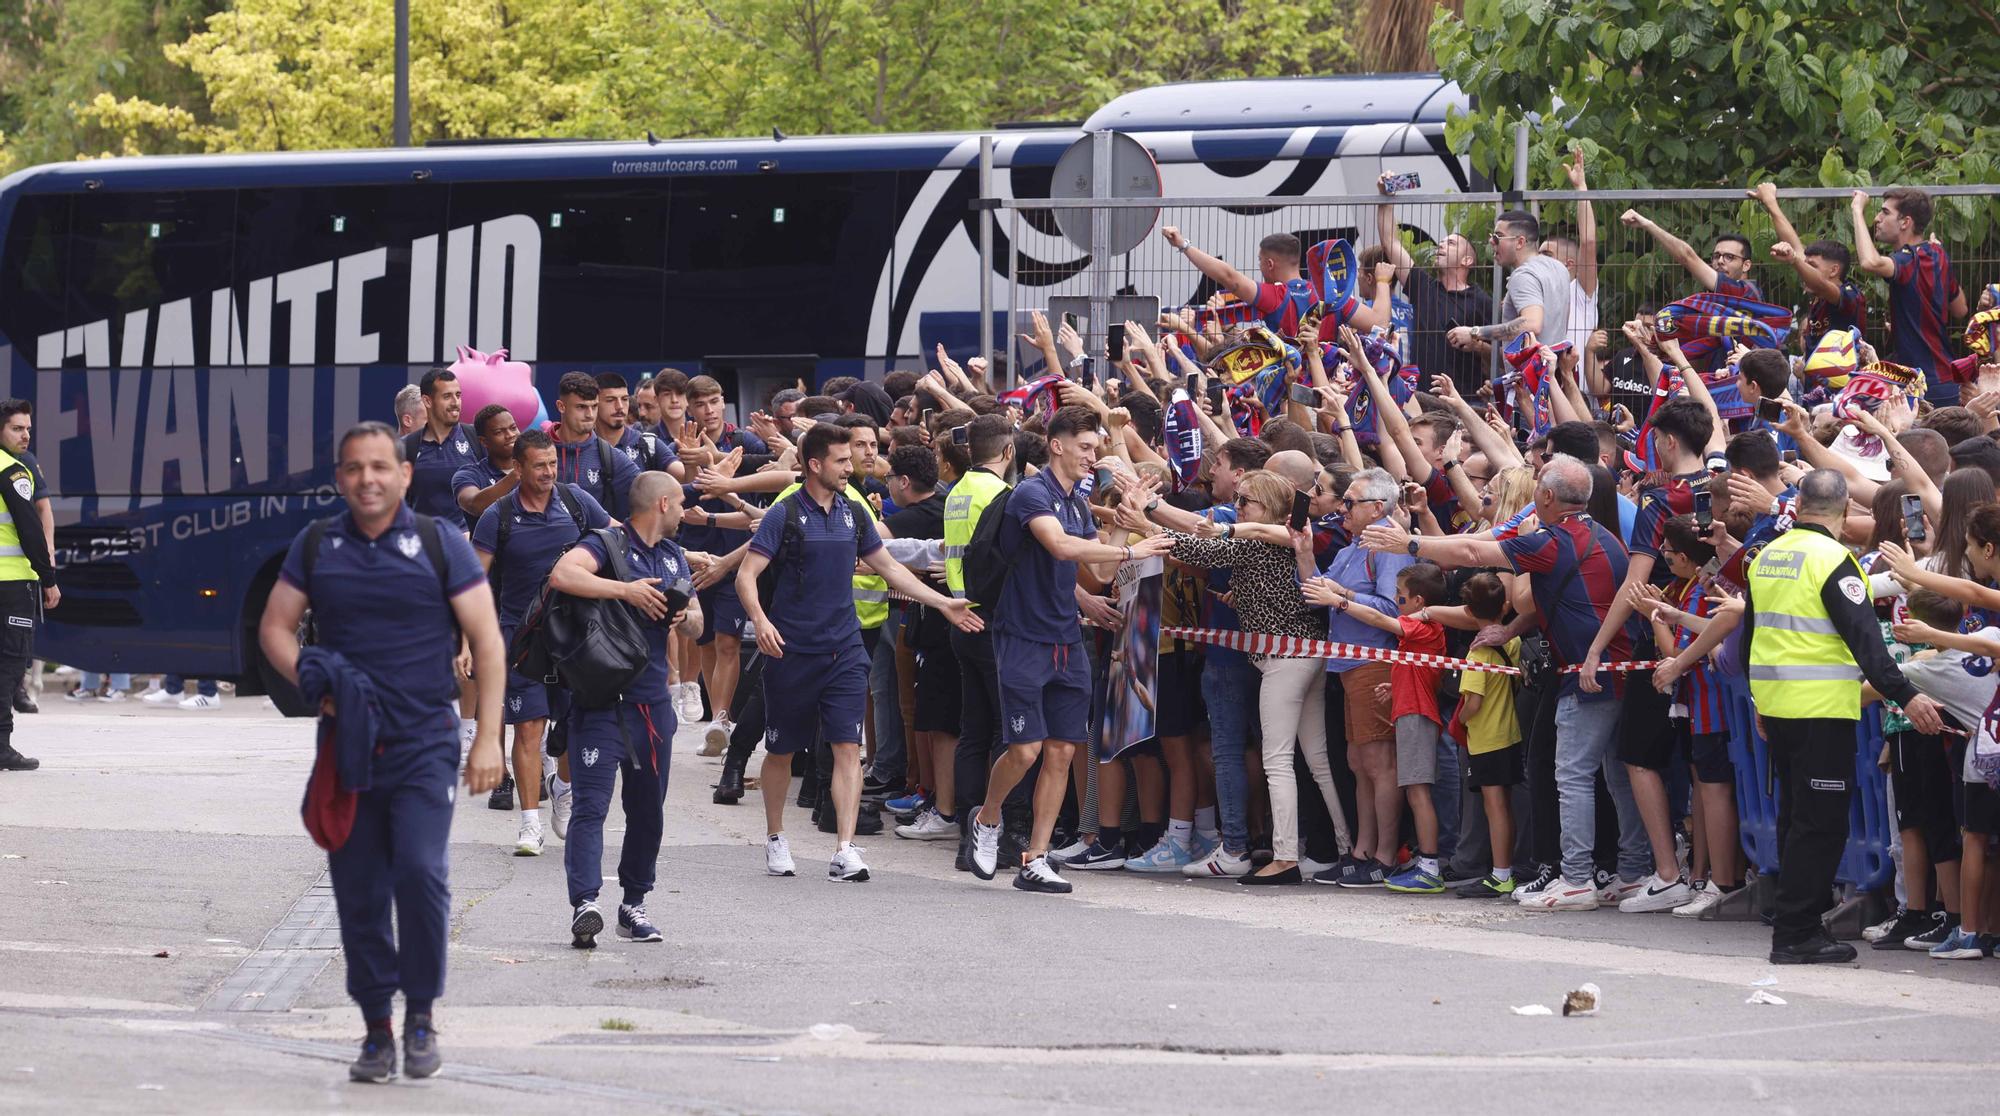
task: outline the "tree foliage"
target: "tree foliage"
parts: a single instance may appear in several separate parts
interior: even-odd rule
[[[1485,0],[1466,0],[1462,20],[1441,12],[1432,25],[1431,44],[1442,71],[1474,98],[1477,108],[1449,128],[1453,144],[1498,181],[1509,179],[1512,125],[1525,113],[1537,114],[1534,181],[1560,181],[1557,163],[1574,140],[1591,147],[1594,184],[1609,187],[1729,187],[1766,179],[1786,186],[1991,182],[2000,149],[2000,74],[1993,52],[2000,35],[2000,11],[1992,3],[1961,0]]]
[[[412,6],[412,138],[595,137],[755,135],[777,127],[791,134],[977,128],[1014,120],[1078,119],[1120,91],[1165,81],[1337,72],[1353,69],[1354,0],[1310,6],[1271,0],[607,0],[430,0]],[[198,102],[104,92],[76,108],[109,152],[274,150],[387,145],[393,88],[391,0],[237,0],[163,54],[200,86]]]

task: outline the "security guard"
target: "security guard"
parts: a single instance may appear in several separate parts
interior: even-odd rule
[[[604,922],[596,901],[602,886],[602,845],[614,780],[621,785],[625,830],[618,874],[623,897],[618,910],[617,936],[636,942],[660,942],[663,937],[650,920],[643,903],[655,884],[671,747],[677,723],[668,685],[667,648],[672,629],[689,638],[700,634],[703,622],[698,603],[684,596],[680,612],[671,615],[668,593],[679,583],[691,594],[690,569],[685,552],[667,536],[679,527],[683,504],[680,482],[663,471],[645,471],[635,479],[629,493],[632,517],[622,531],[592,532],[557,562],[548,580],[552,588],[575,597],[624,601],[645,616],[648,664],[615,705],[602,709],[573,708],[569,715],[569,755],[575,801],[564,856],[572,915],[572,946],[593,949]],[[605,536],[624,542],[624,563],[631,580],[616,580],[606,550]]]
[[[949,638],[961,669],[961,709],[959,742],[954,757],[954,802],[950,804],[962,828],[956,868],[969,872],[970,813],[984,801],[989,770],[1001,750],[997,667],[989,632],[968,633],[954,630]],[[1009,490],[1004,477],[1014,465],[1015,430],[1003,415],[985,415],[951,432],[951,441],[944,452],[962,457],[966,467],[946,498],[943,551],[947,590],[952,597],[963,599],[967,592],[963,561],[965,551],[987,506]],[[1029,780],[1025,780],[1010,795],[1005,806],[1006,828],[1024,844],[1030,823]]]
[[[1850,503],[1845,478],[1835,470],[1817,470],[1799,482],[1796,526],[1760,551],[1747,573],[1748,677],[1762,735],[1766,738],[1779,786],[1778,834],[1781,869],[1770,961],[1777,964],[1841,963],[1855,959],[1855,948],[1833,939],[1821,925],[1849,831],[1849,808],[1856,768],[1855,726],[1861,714],[1862,678],[1901,707],[1920,733],[1938,733],[1942,726],[1936,704],[1916,691],[1890,659],[1876,621],[1866,576],[1852,554],[1838,539]]]
[[[449,920],[447,853],[460,757],[453,662],[463,631],[480,678],[502,677],[504,653],[491,593],[471,546],[457,530],[433,520],[420,520],[403,502],[413,473],[392,427],[364,421],[340,437],[335,479],[348,511],[302,530],[284,560],[259,627],[261,649],[280,674],[297,685],[300,679],[299,623],[309,604],[315,616],[316,648],[336,653],[374,695],[369,709],[346,710],[327,697],[321,711],[341,720],[374,718],[366,788],[355,787],[351,832],[328,853],[351,995],[361,1010],[368,1032],[349,1076],[356,1081],[386,1081],[398,1072],[390,1015],[395,992],[405,995],[404,1071],[411,1077],[430,1077],[441,1065],[431,1011],[443,988]],[[501,687],[480,688],[476,733],[465,767],[465,783],[472,794],[486,793],[500,781]]]
[[[11,744],[15,707],[32,655],[34,629],[44,608],[55,608],[60,600],[49,547],[34,500],[36,482],[28,466],[10,452],[0,448],[0,496],[4,496],[4,512],[0,512],[0,612],[5,618],[5,632],[0,634],[0,771],[28,771],[38,769],[39,761],[17,752]]]

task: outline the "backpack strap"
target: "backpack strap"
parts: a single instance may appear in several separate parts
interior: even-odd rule
[[[554,490],[554,495],[568,513],[575,523],[579,533],[579,539],[589,532],[585,518],[585,514],[580,502],[571,500],[563,491],[568,485],[558,482]]]
[[[612,579],[622,582],[631,580],[631,572],[623,551],[628,541],[624,532],[615,526],[591,530],[588,535],[596,538],[605,551],[605,567],[602,572],[609,574]]]
[[[417,455],[422,443],[422,439],[426,428],[421,427],[403,438],[404,461],[413,465],[417,459]],[[406,490],[405,501],[406,505],[414,507],[415,493],[413,484]]]
[[[495,506],[498,510],[495,546],[488,574],[488,578],[497,605],[501,595],[503,559],[514,516],[520,509],[517,490],[502,497]]]
[[[309,599],[311,595],[311,584],[320,549],[323,545],[328,523],[327,519],[322,518],[312,521],[306,530],[302,557],[302,570],[306,584],[305,590]]]
[[[432,566],[438,579],[442,598],[446,600],[448,612],[450,598],[449,567],[439,524],[435,517],[419,514],[414,516],[415,526],[426,557]],[[454,639],[458,638],[460,632],[455,612],[452,612]]]

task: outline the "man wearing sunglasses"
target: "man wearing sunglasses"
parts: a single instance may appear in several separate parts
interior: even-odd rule
[[[1552,343],[1567,338],[1572,280],[1565,264],[1541,253],[1542,233],[1538,219],[1526,210],[1510,210],[1501,214],[1488,238],[1496,264],[1510,269],[1499,324],[1456,327],[1447,334],[1447,343],[1460,350],[1472,349],[1480,341],[1501,345],[1524,331]]]
[[[1717,293],[1763,301],[1763,295],[1758,284],[1749,278],[1752,266],[1751,245],[1746,236],[1734,233],[1725,233],[1717,237],[1708,260],[1703,260],[1692,246],[1633,209],[1628,209],[1620,217],[1626,227],[1642,229],[1706,289]]]

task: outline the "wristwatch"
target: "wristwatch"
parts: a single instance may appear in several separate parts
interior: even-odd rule
[[[1223,524],[1222,528],[1223,532],[1222,537],[1226,539],[1233,538],[1234,528],[1234,524]]]
[[[1441,471],[1448,472],[1456,468],[1460,468],[1462,464],[1458,459],[1451,459],[1444,462]]]
[[[1174,249],[1179,253],[1184,255],[1190,250],[1192,246],[1190,242],[1184,241]]]
[[[1159,507],[1162,501],[1160,497],[1154,496],[1143,508],[1144,513],[1150,515]]]
[[[1411,535],[1407,545],[1407,551],[1410,556],[1414,557],[1418,556],[1419,543],[1421,536],[1415,535]]]

